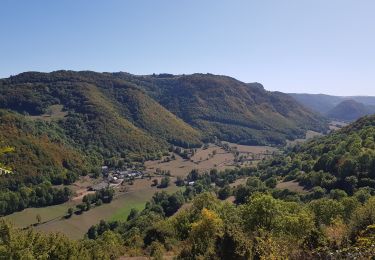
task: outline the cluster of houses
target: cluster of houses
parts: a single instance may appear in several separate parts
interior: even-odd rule
[[[129,179],[133,179],[142,178],[143,174],[143,172],[134,170],[125,170],[121,171],[119,170],[115,170],[117,171],[109,172],[107,174],[103,174],[103,176],[111,183],[113,183],[117,184],[122,183],[122,181]]]
[[[119,170],[110,170],[108,166],[102,166],[101,168],[103,177],[103,181],[102,182],[97,184],[90,187],[90,190],[96,191],[112,186],[116,186],[120,184],[124,181],[131,179],[140,179],[145,174],[141,171],[138,171],[133,169]]]

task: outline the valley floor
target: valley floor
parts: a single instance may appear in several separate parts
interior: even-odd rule
[[[101,220],[120,220],[126,219],[131,209],[135,208],[140,210],[144,208],[146,202],[150,200],[155,192],[164,190],[171,193],[181,189],[174,184],[176,177],[186,177],[191,170],[196,169],[202,172],[215,168],[221,171],[227,169],[232,169],[238,166],[248,166],[256,163],[263,158],[269,156],[278,149],[266,146],[249,146],[226,143],[230,149],[225,150],[221,147],[211,144],[205,148],[199,148],[193,156],[188,160],[180,157],[175,153],[175,160],[164,162],[165,157],[160,160],[145,162],[146,172],[154,174],[157,168],[163,171],[170,171],[171,175],[171,185],[164,189],[159,189],[151,186],[153,180],[158,178],[160,183],[161,176],[153,176],[151,179],[147,178],[135,180],[133,185],[126,184],[117,186],[115,197],[111,203],[95,207],[79,215],[73,214],[73,217],[67,219],[64,217],[70,207],[74,208],[88,192],[87,187],[101,181],[99,180],[90,180],[85,176],[70,187],[76,195],[70,201],[63,204],[41,208],[30,208],[8,215],[6,218],[12,222],[18,227],[25,227],[35,225],[35,228],[44,232],[60,232],[66,234],[68,237],[76,239],[82,238],[89,228]],[[38,214],[41,218],[41,223],[36,226]],[[237,160],[241,157],[241,161]]]
[[[111,220],[126,219],[131,209],[134,208],[141,210],[144,208],[146,202],[149,201],[155,192],[164,190],[171,194],[179,189],[181,189],[172,184],[165,189],[158,189],[155,187],[151,187],[151,180],[143,179],[135,182],[134,187],[130,186],[128,191],[124,192],[118,192],[112,202],[108,204],[104,204],[98,207],[95,207],[90,210],[79,215],[74,214],[71,218],[66,219],[65,216],[69,207],[74,207],[81,201],[71,201],[63,204],[41,208],[29,208],[22,211],[7,216],[6,218],[12,222],[18,227],[24,227],[32,225],[36,223],[36,216],[39,214],[42,220],[41,224],[38,225],[34,228],[46,232],[60,232],[71,238],[78,239],[82,238],[87,231],[92,225],[96,224],[101,220]]]

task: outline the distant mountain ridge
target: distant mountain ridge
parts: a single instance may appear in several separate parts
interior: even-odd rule
[[[367,96],[336,96],[321,94],[305,94],[289,93],[289,95],[296,99],[299,103],[312,110],[319,113],[332,119],[337,119],[347,121],[353,121],[363,116],[375,113],[375,97]]]
[[[347,121],[353,121],[361,117],[368,115],[374,114],[375,112],[375,107],[369,106],[367,106],[354,100],[348,99],[350,100],[345,100],[340,103],[332,109],[325,114],[330,118],[338,120]]]

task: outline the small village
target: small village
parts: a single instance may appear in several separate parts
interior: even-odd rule
[[[142,171],[131,169],[130,168],[125,170],[115,169],[111,169],[107,166],[103,165],[101,168],[101,172],[103,177],[103,180],[99,183],[96,184],[89,187],[88,188],[89,191],[98,191],[108,187],[116,187],[122,184],[127,181],[132,181],[136,179],[142,179],[145,173]]]

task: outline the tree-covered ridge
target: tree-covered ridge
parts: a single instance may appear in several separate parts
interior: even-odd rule
[[[63,104],[65,110],[78,113],[83,99],[90,101],[86,94],[81,92],[82,85],[96,88],[115,111],[142,131],[154,137],[161,138],[176,144],[187,145],[196,145],[202,137],[211,141],[215,136],[223,140],[252,144],[284,144],[286,139],[293,139],[303,136],[306,130],[326,131],[326,124],[321,117],[307,110],[287,95],[281,93],[265,91],[258,83],[246,84],[229,77],[206,74],[181,75],[177,76],[166,74],[146,76],[137,76],[125,73],[107,73],[59,71],[50,73],[24,73],[0,81],[1,104],[3,108],[34,114],[42,113],[52,104]],[[199,129],[201,133],[191,127]]]
[[[209,138],[215,136],[222,140],[251,144],[283,144],[287,138],[294,139],[304,135],[306,129],[321,131],[326,130],[324,121],[321,117],[307,110],[288,95],[277,92],[269,92],[264,90],[259,83],[246,84],[229,77],[206,74],[181,75],[177,76],[166,74],[147,76],[136,76],[125,73],[114,73],[116,77],[132,82],[147,92],[169,110],[185,121],[199,129]]]
[[[103,73],[59,71],[51,73],[25,73],[0,81],[1,105],[4,108],[35,115],[44,113],[49,106],[56,104],[63,105],[65,111],[70,112],[64,121],[70,126],[60,122],[62,128],[68,130],[68,135],[76,141],[87,146],[99,147],[104,154],[117,155],[121,152],[139,156],[153,156],[153,153],[166,149],[167,141],[177,144],[194,146],[200,143],[200,136],[198,132],[172,114],[132,84]],[[76,134],[71,131],[72,125],[78,125]]]
[[[90,169],[90,164],[84,154],[75,149],[64,136],[62,130],[54,124],[48,122],[28,120],[16,113],[0,110],[0,140],[2,140],[2,144],[12,148],[10,152],[0,155],[0,162],[7,168],[11,168],[11,174],[2,174],[0,177],[0,215],[5,215],[31,206],[35,207],[52,205],[62,203],[68,200],[71,192],[67,189],[54,188],[51,184],[71,184],[77,179],[79,175],[88,173]]]
[[[303,185],[309,188],[318,186],[328,191],[334,189],[341,189],[350,194],[361,188],[367,187],[373,190],[375,189],[375,116],[367,116],[340,130],[332,133],[327,136],[310,141],[302,145],[295,147],[284,156],[265,162],[260,166],[260,170],[265,174],[279,176],[286,176],[287,179],[297,179]]]
[[[84,171],[86,166],[83,155],[73,148],[71,144],[64,135],[62,129],[53,123],[29,120],[18,114],[11,112],[0,110],[0,138],[3,144],[12,147],[12,152],[4,154],[1,159],[3,163],[14,170],[17,175],[12,176],[16,178],[21,175],[34,176],[44,172],[48,168],[50,172],[57,171],[63,171],[63,169],[70,169],[79,172]]]

